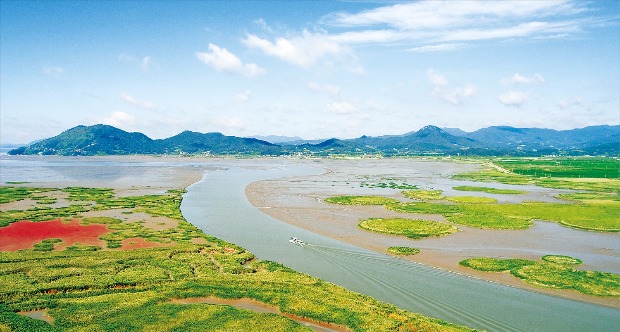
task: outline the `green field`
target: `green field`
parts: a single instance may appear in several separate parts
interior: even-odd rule
[[[427,237],[449,235],[459,230],[455,227],[447,224],[434,221],[417,219],[391,218],[369,218],[371,219],[362,220],[357,226],[363,229],[379,233],[407,236],[412,239],[419,239]]]
[[[599,296],[620,297],[620,275],[606,272],[579,270],[573,267],[582,263],[581,260],[568,256],[548,255],[542,257],[542,261],[537,261],[521,259],[501,259],[481,257],[463,260],[459,264],[463,266],[478,270],[492,272],[498,272],[509,271],[512,275],[525,281],[531,284],[549,288],[564,289],[571,289],[585,294]]]
[[[441,190],[407,190],[409,191],[404,191],[402,192],[405,197],[418,200],[442,200],[446,197],[442,196],[442,194]]]
[[[502,229],[527,229],[534,220],[541,220],[557,222],[566,226],[589,230],[612,232],[620,231],[620,202],[611,202],[603,204],[567,204],[532,202],[526,202],[518,204],[474,204],[470,203],[448,204],[425,202],[390,204],[386,208],[396,211],[407,213],[436,214],[442,215],[448,220],[455,223],[479,228]]]
[[[387,209],[405,213],[428,214],[438,214],[444,216],[448,221],[472,227],[491,229],[527,229],[536,220],[555,222],[568,227],[594,231],[613,232],[620,232],[620,180],[605,178],[542,178],[503,172],[491,166],[479,172],[456,175],[452,178],[481,181],[489,181],[513,184],[530,184],[553,188],[572,189],[580,192],[561,194],[557,197],[573,202],[569,204],[534,202],[525,202],[517,204],[498,204],[494,198],[465,196],[444,196],[440,190],[408,190],[401,193],[406,197],[416,200],[416,202],[400,202],[394,199],[378,196],[341,196],[325,199],[329,202],[340,204],[363,204],[384,205]],[[575,173],[578,165],[583,174],[588,174],[586,161],[593,161],[595,169],[617,165],[617,159],[594,159],[580,158],[578,159],[559,159],[558,164],[562,167],[573,166]],[[487,192],[488,193],[519,194],[524,192],[516,190],[505,191],[489,187],[469,186],[453,187],[458,190]],[[551,161],[534,159],[519,158],[513,164],[518,165],[526,165],[531,161],[536,168]]]
[[[493,161],[493,163],[510,171],[517,174],[538,177],[569,178],[605,178],[616,179],[620,178],[620,161],[614,158],[594,158],[582,157],[580,158],[530,158],[498,159]]]
[[[501,189],[493,188],[489,187],[467,186],[457,186],[452,188],[455,190],[462,191],[483,192],[493,194],[502,194],[506,195],[521,194],[525,194],[528,192],[523,190]]]
[[[124,213],[144,212],[154,216],[165,216],[177,221],[176,226],[163,230],[154,230],[139,222],[127,223],[111,217],[85,217],[81,223],[105,223],[111,231],[103,236],[108,248],[76,245],[63,250],[54,250],[57,239],[45,240],[33,248],[14,252],[0,252],[0,331],[225,331],[301,331],[307,328],[281,315],[260,313],[223,305],[199,304],[172,304],[171,299],[195,298],[212,296],[225,299],[250,298],[278,308],[281,312],[318,321],[344,326],[354,331],[462,331],[468,329],[412,313],[292,270],[276,263],[258,260],[248,251],[205,234],[184,220],[179,211],[182,191],[171,191],[164,195],[117,197],[110,190],[86,188],[64,189],[76,203],[90,202],[80,207],[89,211],[123,209]],[[153,242],[174,242],[173,246],[119,251],[121,239],[140,237]],[[44,309],[53,320],[53,324],[23,316],[16,312]],[[44,220],[42,211],[7,211],[4,219],[8,225],[18,215],[26,217],[37,216]],[[4,195],[12,200],[29,198],[29,195],[46,195],[36,190],[26,195],[21,190],[3,189]],[[62,214],[70,219],[79,218],[82,210],[70,211],[47,208],[51,220]]]
[[[505,173],[488,165],[482,171],[454,175],[452,178],[460,180],[467,180],[487,182],[497,182],[507,184],[521,185],[530,184],[548,188],[582,190],[620,194],[620,160],[613,158],[584,158],[524,158],[502,159],[493,160],[493,164],[509,171],[511,173]]]

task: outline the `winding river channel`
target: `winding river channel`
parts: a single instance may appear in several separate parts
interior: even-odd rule
[[[343,243],[290,225],[268,216],[250,204],[245,195],[245,187],[252,182],[268,179],[319,174],[324,170],[304,166],[265,164],[235,164],[207,171],[201,181],[189,187],[181,205],[182,213],[187,220],[209,234],[239,245],[254,253],[258,258],[279,262],[296,270],[371,296],[379,300],[394,304],[404,309],[474,328],[492,331],[617,331],[620,324],[620,312],[616,309],[537,293],[482,280],[410,262]],[[312,245],[302,247],[290,244],[288,239],[295,236]]]

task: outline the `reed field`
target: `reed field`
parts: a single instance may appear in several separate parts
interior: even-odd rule
[[[5,203],[61,192],[67,194],[68,207],[38,207],[22,210],[3,209],[0,214],[3,225],[0,230],[8,230],[28,220],[43,224],[51,219],[60,219],[64,223],[70,220],[80,227],[102,226],[106,232],[97,239],[105,245],[86,245],[82,243],[70,243],[63,237],[44,239],[29,248],[0,252],[0,331],[142,331],[146,330],[169,331],[229,331],[244,330],[277,331],[306,331],[306,327],[283,315],[236,308],[232,306],[201,303],[191,304],[177,304],[170,302],[175,299],[213,297],[225,299],[249,298],[273,306],[283,313],[304,319],[328,323],[355,331],[465,331],[469,329],[409,312],[295,271],[274,262],[257,260],[254,255],[242,248],[207,235],[184,220],[179,210],[183,191],[175,190],[159,195],[117,197],[112,189],[90,188],[49,189],[0,187],[0,195]],[[148,220],[129,222],[123,219],[134,214],[146,214],[153,218],[164,218],[169,221],[162,230],[149,227]],[[19,314],[41,310],[51,323]],[[140,239],[146,248],[125,250],[127,241]],[[92,215],[116,212],[117,217]]]
[[[553,255],[547,255],[542,257],[540,261],[536,261],[523,259],[502,259],[482,257],[463,260],[459,264],[463,266],[482,271],[495,272],[500,272],[509,271],[510,274],[528,283],[548,288],[565,289],[573,290],[585,294],[597,296],[620,297],[620,275],[611,273],[595,271],[580,270],[573,267],[582,263],[579,259],[567,256]]]

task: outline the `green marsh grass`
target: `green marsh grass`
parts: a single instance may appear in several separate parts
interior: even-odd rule
[[[581,264],[581,260],[567,256],[548,255],[543,257],[541,261],[537,261],[521,259],[504,259],[488,258],[484,257],[467,259],[459,262],[460,265],[481,271],[498,272],[509,271],[514,276],[532,284],[548,288],[565,289],[571,289],[588,295],[614,297],[620,297],[620,275],[606,272],[579,270],[572,266]]]
[[[404,203],[387,205],[387,208],[398,212],[430,214],[441,214],[449,221],[473,227],[499,229],[527,229],[534,220],[540,220],[556,222],[569,227],[590,230],[612,232],[620,231],[620,203],[599,205],[587,204],[568,204],[533,202],[525,202],[518,204],[472,204],[468,203],[448,204],[421,202],[417,203]]]
[[[498,200],[494,198],[475,196],[452,196],[444,198],[446,199],[446,200],[458,203],[479,204],[489,204],[496,203],[499,201]]]
[[[362,229],[379,233],[398,235],[402,235],[412,239],[419,239],[433,236],[437,237],[451,234],[459,230],[455,227],[444,223],[434,221],[417,219],[393,218],[372,218],[363,220],[357,225]]]
[[[496,164],[517,174],[538,177],[567,178],[607,178],[616,179],[620,178],[620,160],[612,158],[602,158],[581,157],[577,158],[522,158],[500,159],[492,161]]]
[[[334,204],[349,205],[382,205],[398,203],[400,202],[396,199],[379,196],[337,196],[333,197],[325,198],[325,202]]]
[[[402,192],[404,196],[411,199],[422,200],[442,200],[446,197],[442,196],[442,194],[441,190],[407,190],[409,191],[404,191]]]
[[[132,213],[143,212],[156,216],[164,216],[178,220],[176,227],[160,231],[144,227],[140,222],[126,223],[114,218],[104,217],[83,218],[82,224],[106,224],[110,232],[100,237],[107,242],[107,248],[92,246],[74,245],[62,250],[54,250],[55,239],[43,240],[36,248],[12,252],[0,252],[0,330],[19,331],[142,331],[147,330],[170,331],[250,330],[263,331],[300,331],[308,329],[282,315],[266,314],[220,305],[171,303],[172,299],[212,296],[227,299],[250,298],[278,308],[281,312],[318,321],[345,326],[354,331],[389,331],[406,330],[429,331],[465,331],[469,329],[409,312],[295,271],[276,263],[258,260],[248,251],[205,234],[182,218],[179,208],[183,191],[171,191],[165,194],[118,198],[106,189],[72,188],[67,190],[75,202],[88,203],[65,208],[16,211],[0,215],[6,221],[25,219],[50,220],[62,215],[72,219],[79,218],[81,213],[130,206]],[[122,239],[140,237],[153,242],[175,243],[171,246],[117,251]],[[54,320],[52,325],[14,312],[45,309]],[[204,244],[192,243],[198,237]]]
[[[414,255],[420,253],[420,249],[416,248],[399,246],[393,246],[387,248],[387,252],[394,255],[404,255],[402,256],[410,255]]]
[[[468,186],[456,186],[452,188],[455,190],[461,191],[482,192],[493,194],[503,194],[508,195],[525,194],[528,192],[523,190],[503,189],[499,189],[490,187]]]

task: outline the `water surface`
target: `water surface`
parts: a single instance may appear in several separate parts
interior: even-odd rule
[[[247,248],[259,258],[276,261],[298,270],[409,310],[475,328],[493,331],[616,331],[620,323],[620,311],[607,307],[545,295],[464,276],[406,261],[350,245],[303,230],[277,220],[262,213],[248,202],[245,195],[245,187],[252,182],[265,179],[306,175],[323,173],[320,169],[296,166],[261,165],[256,163],[250,168],[232,164],[227,170],[207,171],[202,181],[189,187],[181,206],[183,214],[187,220],[207,233]],[[313,245],[301,247],[290,244],[287,240],[294,235]]]

